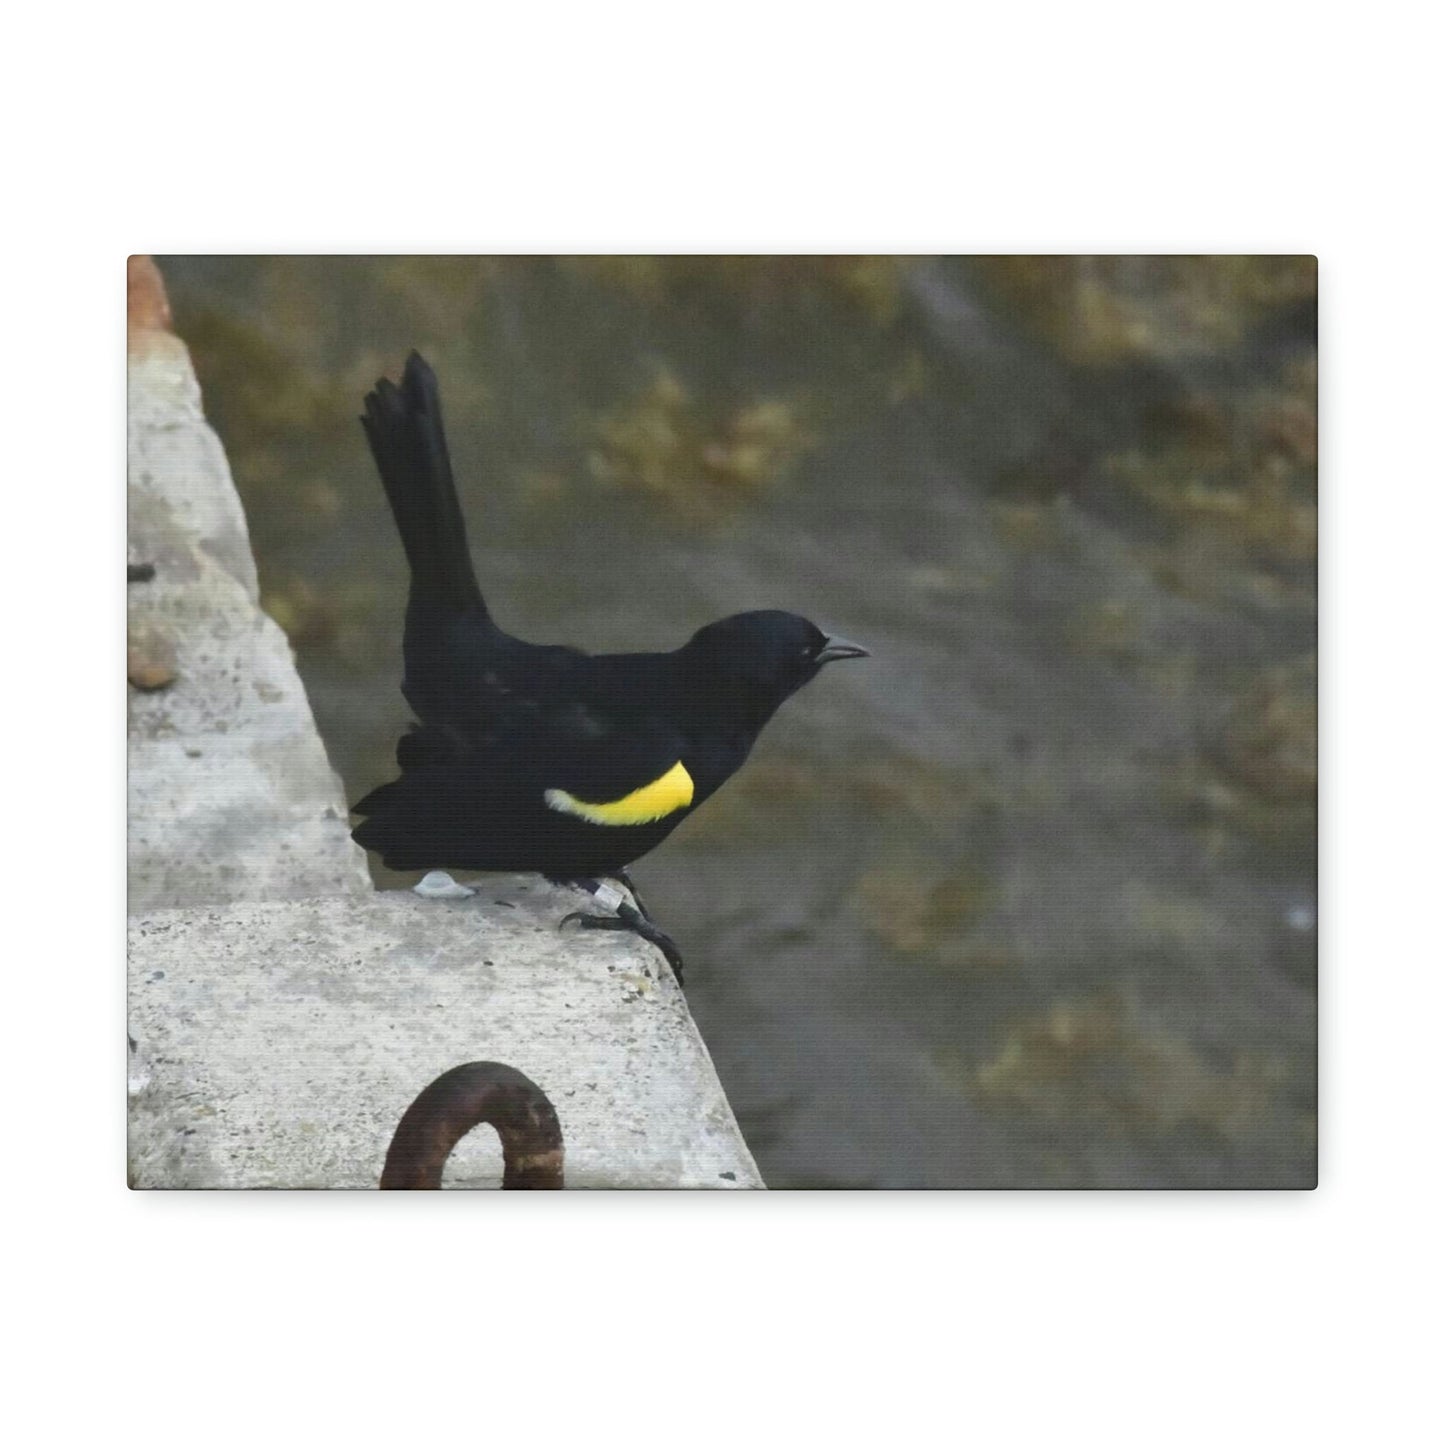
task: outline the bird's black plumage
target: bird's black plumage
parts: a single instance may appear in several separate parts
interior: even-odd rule
[[[411,584],[405,624],[403,692],[419,720],[397,745],[400,775],[354,805],[364,819],[352,835],[392,868],[537,871],[558,879],[611,876],[656,846],[743,764],[759,732],[782,702],[833,659],[866,655],[863,648],[831,638],[803,617],[780,611],[745,612],[708,625],[673,652],[591,655],[570,647],[529,645],[497,626],[476,583],[446,446],[438,388],[432,369],[413,351],[399,387],[383,379],[365,399],[364,427],[411,567]]]

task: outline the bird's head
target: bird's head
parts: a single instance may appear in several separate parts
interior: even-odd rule
[[[831,637],[809,620],[786,611],[764,610],[733,615],[702,627],[683,649],[696,683],[711,707],[761,724],[786,698],[813,679],[827,662],[869,656],[866,648],[838,637]]]

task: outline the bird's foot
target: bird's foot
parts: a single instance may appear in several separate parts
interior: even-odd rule
[[[468,898],[476,895],[477,890],[472,887],[457,883],[448,872],[440,870],[431,870],[411,890],[422,898]]]
[[[668,962],[679,985],[683,985],[683,960],[676,943],[631,905],[623,901],[619,906],[617,915],[569,914],[562,922],[576,921],[582,929],[607,931],[631,931],[658,948]]]
[[[680,987],[683,983],[683,961],[680,951],[674,941],[654,924],[649,916],[606,883],[590,880],[574,880],[576,885],[591,893],[598,902],[614,910],[611,914],[594,914],[575,911],[566,915],[559,924],[560,929],[573,921],[586,930],[630,931],[657,947],[669,964]]]

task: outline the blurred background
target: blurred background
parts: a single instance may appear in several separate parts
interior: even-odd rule
[[[1308,257],[1013,257],[748,258],[158,257],[249,518],[266,607],[291,637],[323,738],[352,799],[394,774],[392,752],[409,714],[398,690],[406,566],[356,418],[363,392],[416,346],[438,370],[478,575],[499,622],[530,640],[605,650],[672,648],[713,617],[753,607],[788,607],[871,647],[873,659],[830,671],[782,709],[741,774],[634,872],[651,908],[688,957],[688,998],[751,1148],[772,1187],[1303,1187],[1316,1179],[1316,263]],[[380,887],[416,881],[376,870]]]

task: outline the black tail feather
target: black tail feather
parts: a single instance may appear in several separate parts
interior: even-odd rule
[[[485,610],[469,554],[466,533],[448,455],[438,385],[432,369],[415,350],[407,359],[400,388],[383,377],[365,398],[362,422],[412,571],[412,600],[462,610]]]

